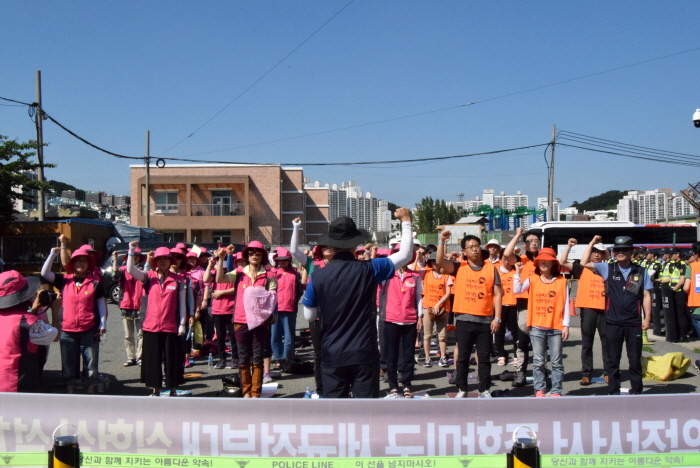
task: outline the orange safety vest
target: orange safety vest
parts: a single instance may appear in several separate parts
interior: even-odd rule
[[[493,292],[495,280],[495,268],[488,262],[484,262],[481,270],[475,271],[470,267],[468,261],[462,261],[458,270],[453,288],[454,296],[453,309],[454,313],[466,313],[478,316],[490,316],[494,314]]]
[[[434,278],[433,269],[431,269],[425,272],[425,276],[423,279],[423,294],[422,307],[426,308],[433,307],[445,296],[447,284],[449,278],[449,274],[444,274],[439,278]],[[447,312],[451,312],[451,301],[448,299],[444,304]]]
[[[593,272],[585,267],[578,282],[578,286],[576,302],[576,307],[581,308],[587,308],[601,310],[605,310],[605,287],[604,282],[601,276]]]
[[[551,329],[562,330],[563,326],[563,316],[565,308],[567,288],[567,281],[564,277],[559,276],[551,283],[544,283],[541,279],[539,275],[530,275],[530,279],[527,326]]]
[[[520,260],[523,265],[523,268],[520,274],[521,284],[524,283],[525,279],[530,276],[535,274],[535,267],[533,262],[525,255],[521,255]],[[523,298],[526,299],[528,298],[528,292],[524,292],[514,295],[519,299]]]
[[[514,277],[516,270],[512,269],[505,273],[504,274],[500,268],[498,270],[500,277],[501,281],[502,293],[502,306],[515,306],[517,301],[516,296],[514,292],[513,285]]]
[[[691,280],[690,286],[688,294],[687,306],[695,308],[700,307],[700,262],[694,262],[689,265],[691,270],[690,280]]]

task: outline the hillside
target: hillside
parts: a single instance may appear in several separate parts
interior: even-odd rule
[[[586,211],[607,210],[616,209],[618,201],[629,192],[625,191],[612,190],[589,198],[581,203],[574,201],[571,206],[576,207],[581,214]]]

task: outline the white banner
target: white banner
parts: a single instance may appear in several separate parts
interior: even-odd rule
[[[51,432],[61,424],[73,424],[80,433],[80,449],[84,452],[209,456],[256,457],[417,457],[502,454],[511,450],[513,429],[525,424],[536,430],[542,453],[552,455],[666,453],[696,451],[700,445],[700,394],[689,394],[595,397],[391,400],[384,400],[165,398],[0,393],[0,452],[37,452],[51,449]],[[70,433],[69,428],[62,428],[61,436]]]

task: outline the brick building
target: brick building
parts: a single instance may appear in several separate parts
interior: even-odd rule
[[[315,236],[328,230],[328,210],[327,189],[324,196],[316,194],[314,190],[305,191],[303,185],[303,170],[299,167],[286,167],[278,165],[235,165],[201,164],[183,165],[169,164],[162,168],[150,168],[150,196],[146,197],[146,174],[144,165],[130,165],[131,221],[133,225],[146,226],[146,209],[150,211],[150,227],[163,234],[166,240],[194,242],[246,243],[252,240],[258,240],[266,244],[279,245],[288,245],[291,238],[293,218],[300,217],[303,221],[300,243],[304,244],[313,239],[305,236]]]

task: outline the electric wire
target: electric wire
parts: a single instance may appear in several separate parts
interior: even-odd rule
[[[673,156],[664,156],[642,151],[630,150],[624,147],[603,144],[586,140],[567,138],[562,138],[562,140],[569,141],[575,143],[592,146],[609,150],[624,152],[631,155],[645,156],[649,158],[665,162],[677,162],[700,163],[700,159],[687,157]]]
[[[607,150],[579,146],[566,143],[557,143],[558,145],[563,146],[581,149],[583,150],[607,154],[616,155],[636,159],[658,162],[681,165],[695,167],[700,167],[700,163],[683,162],[667,160],[649,157],[639,156]]]
[[[642,150],[645,150],[656,153],[669,155],[686,156],[700,159],[700,156],[686,153],[682,153],[665,150],[656,149],[648,147],[630,144],[621,142],[592,136],[564,130],[558,132],[564,138],[569,135],[573,137],[609,143],[613,146],[624,146]]]
[[[208,124],[246,93],[261,81],[314,36],[349,6],[355,0],[350,0],[349,2],[319,27],[309,36],[305,39],[255,81],[245,89],[226,105],[186,137],[182,139],[162,153],[161,156],[191,137]]]

